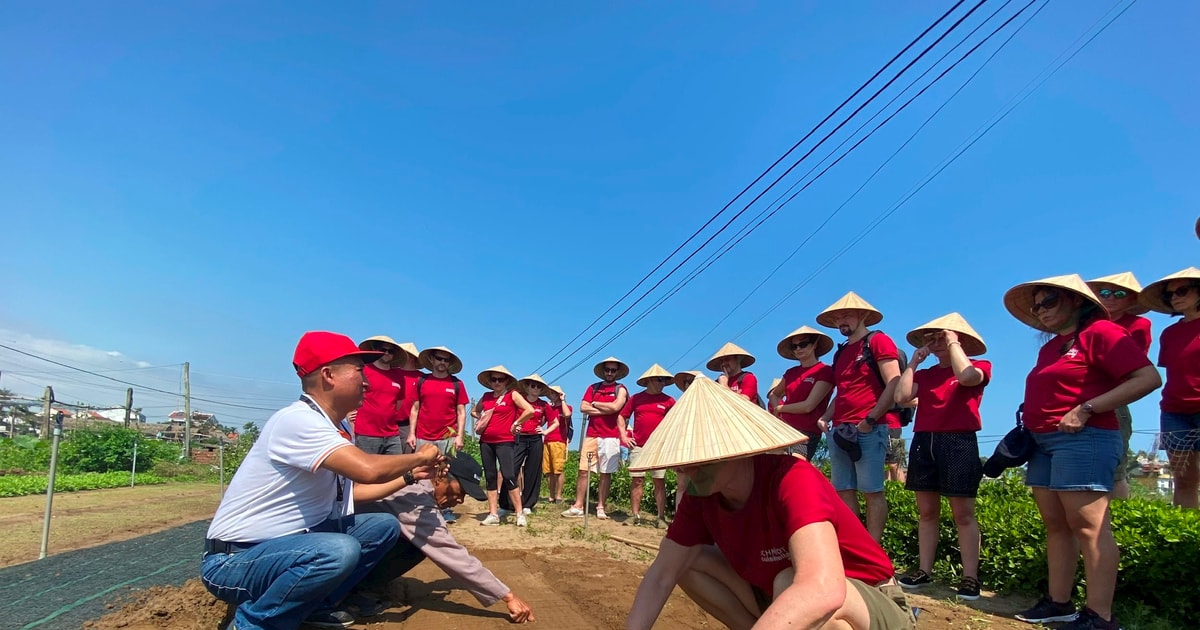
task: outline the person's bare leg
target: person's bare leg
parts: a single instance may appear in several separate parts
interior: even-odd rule
[[[861,512],[858,499],[857,490],[842,490],[837,492],[843,502],[851,511],[853,513],[861,518]]]
[[[657,519],[662,520],[665,516],[666,494],[665,478],[652,478],[654,498],[655,498],[657,513]]]
[[[867,525],[867,529],[876,542],[880,542],[885,528],[888,510],[886,498],[883,492],[875,492],[873,493],[864,493],[866,501]]]
[[[1113,498],[1120,499],[1128,499],[1130,495],[1130,487],[1127,479],[1120,479],[1115,481],[1112,493]]]
[[[633,477],[631,480],[631,488],[630,492],[631,510],[635,519],[640,518],[640,508],[643,497],[643,493],[644,477]]]
[[[675,502],[675,511],[677,512],[685,494],[689,479],[687,475],[676,472],[676,476],[677,484]]]
[[[597,509],[603,509],[607,510],[607,506],[606,502],[608,497],[609,491],[611,484],[611,473],[600,473],[600,479],[598,493]]]
[[[934,561],[939,537],[939,527],[941,502],[939,493],[924,491],[915,492],[919,518],[918,527],[919,559],[919,569],[932,575]]]
[[[588,490],[587,471],[579,471],[577,479],[577,486],[575,502],[572,507],[581,510],[584,508],[584,502],[586,494]]]
[[[1187,509],[1197,509],[1200,504],[1200,452],[1188,451],[1168,451],[1168,455],[1171,471],[1174,477],[1174,489],[1173,504]]]
[[[950,497],[949,501],[958,531],[963,570],[963,576],[978,579],[978,571],[980,551],[980,532],[978,522],[975,516],[975,499],[968,497]]]
[[[523,509],[521,501],[521,489],[518,487],[509,491],[508,495],[513,506],[513,513],[520,516],[523,512]]]
[[[1069,525],[1082,553],[1087,583],[1086,605],[1104,619],[1111,619],[1113,600],[1120,556],[1120,552],[1112,533],[1110,518],[1108,493],[1087,491],[1063,491],[1058,493]]]
[[[1047,555],[1049,588],[1047,593],[1054,602],[1071,602],[1075,573],[1080,551],[1078,543],[1069,526],[1063,505],[1059,499],[1058,492],[1044,488],[1032,488],[1034,497],[1047,532]]]
[[[489,510],[489,514],[493,515],[498,514],[499,505],[498,504],[498,498],[499,494],[498,490],[488,490],[486,492],[488,500]]]

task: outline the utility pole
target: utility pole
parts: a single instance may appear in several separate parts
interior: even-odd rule
[[[126,394],[124,422],[124,427],[128,430],[130,424],[133,396],[133,389],[128,387]]]
[[[184,425],[184,440],[183,451],[184,459],[191,461],[191,440],[192,434],[191,425],[192,417],[190,399],[190,384],[189,371],[190,365],[188,361],[183,364],[184,409],[185,414]]]
[[[45,389],[43,399],[43,417],[41,437],[47,439],[50,435],[50,430],[51,408],[54,398],[52,387],[48,386]]]

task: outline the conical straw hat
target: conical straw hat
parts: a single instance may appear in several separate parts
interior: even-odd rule
[[[1088,286],[1099,296],[1099,284],[1112,284],[1132,293],[1136,301],[1143,289],[1131,271],[1120,273],[1106,276],[1087,281]],[[1130,307],[1126,312],[1127,314],[1140,315],[1146,313],[1149,309],[1138,301],[1135,305]]]
[[[673,375],[658,364],[655,363],[644,373],[638,378],[636,382],[639,386],[644,387],[646,386],[648,380],[652,378],[673,378]]]
[[[833,316],[836,312],[846,310],[860,310],[868,312],[863,323],[867,326],[872,326],[882,322],[883,314],[851,290],[837,301],[828,307],[817,316],[816,321],[819,325],[830,328],[837,328],[834,322]]]
[[[1176,313],[1164,296],[1164,291],[1171,280],[1188,279],[1200,282],[1200,269],[1193,267],[1189,267],[1180,271],[1165,277],[1146,286],[1139,296],[1139,302],[1148,308],[1157,312],[1170,315]]]
[[[795,360],[795,354],[792,350],[791,345],[792,338],[799,336],[817,336],[815,356],[820,357],[832,350],[834,346],[834,341],[830,336],[823,332],[811,327],[804,325],[785,336],[777,345],[777,353],[782,357],[789,360]]]
[[[490,381],[488,380],[491,373],[497,373],[503,375],[509,379],[506,385],[506,388],[511,386],[516,380],[516,377],[502,365],[497,365],[480,372],[477,377],[478,382],[486,389],[490,391],[492,388]]]
[[[415,344],[410,342],[399,343],[399,347],[408,354],[415,360],[419,362],[419,358],[420,352]]]
[[[757,405],[706,377],[697,378],[667,414],[662,422],[642,447],[639,456],[630,465],[631,472],[707,463],[744,457],[781,449],[806,441],[805,436]]]
[[[401,345],[394,341],[391,337],[384,335],[378,335],[367,338],[358,344],[358,348],[361,350],[370,351],[374,350],[373,344],[377,342],[383,342],[399,348]]]
[[[906,337],[909,343],[915,347],[919,348],[925,345],[924,334],[945,330],[949,330],[957,333],[964,352],[967,356],[976,356],[986,353],[986,345],[979,334],[973,329],[959,313],[954,312],[935,319],[910,331]]]
[[[1007,291],[1004,297],[1004,303],[1009,312],[1020,321],[1038,330],[1051,333],[1056,332],[1046,328],[1036,316],[1030,310],[1034,302],[1034,293],[1038,287],[1054,287],[1075,293],[1098,306],[1100,316],[1105,319],[1109,318],[1108,312],[1098,298],[1087,285],[1078,274],[1067,274],[1019,284]]]
[[[754,364],[755,357],[740,347],[732,343],[727,343],[718,350],[710,359],[706,365],[707,369],[714,371],[721,371],[720,360],[727,356],[737,356],[741,357],[741,368],[744,369]]]
[[[782,382],[782,378],[775,377],[777,378],[773,378],[770,386],[768,390],[768,395],[778,387]]]
[[[527,383],[532,382],[540,384],[542,393],[544,394],[548,391],[550,386],[545,382],[539,374],[534,373],[522,378],[519,381],[522,391],[527,392]]]
[[[557,393],[561,397],[565,397],[565,391],[561,386],[557,385],[553,385],[549,388]]]
[[[605,363],[613,362],[619,364],[619,369],[616,377],[613,381],[619,381],[627,377],[630,371],[628,366],[625,363],[614,357],[611,356],[595,364],[593,371],[596,376],[602,380],[606,379],[603,369]]]
[[[682,392],[686,389],[682,384],[689,376],[693,379],[699,377],[704,376],[703,372],[697,371],[682,371],[674,375],[674,383]]]
[[[449,349],[443,346],[428,348],[420,352],[418,356],[421,365],[428,370],[433,371],[431,355],[435,352],[443,352],[450,355],[453,359],[449,368],[449,374],[456,374],[462,370],[463,366],[460,358],[453,352]]]

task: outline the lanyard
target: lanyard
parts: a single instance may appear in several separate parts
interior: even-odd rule
[[[340,521],[342,511],[341,506],[344,500],[344,478],[339,475],[335,475],[336,479],[336,494],[335,507]],[[306,403],[310,408],[328,419],[328,415],[308,396],[302,394],[299,399],[302,402]],[[348,434],[339,428],[339,433],[344,437],[349,439]]]

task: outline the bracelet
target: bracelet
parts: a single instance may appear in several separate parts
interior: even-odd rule
[[[957,341],[952,341],[947,344],[948,346],[951,345],[962,345],[961,342]]]

